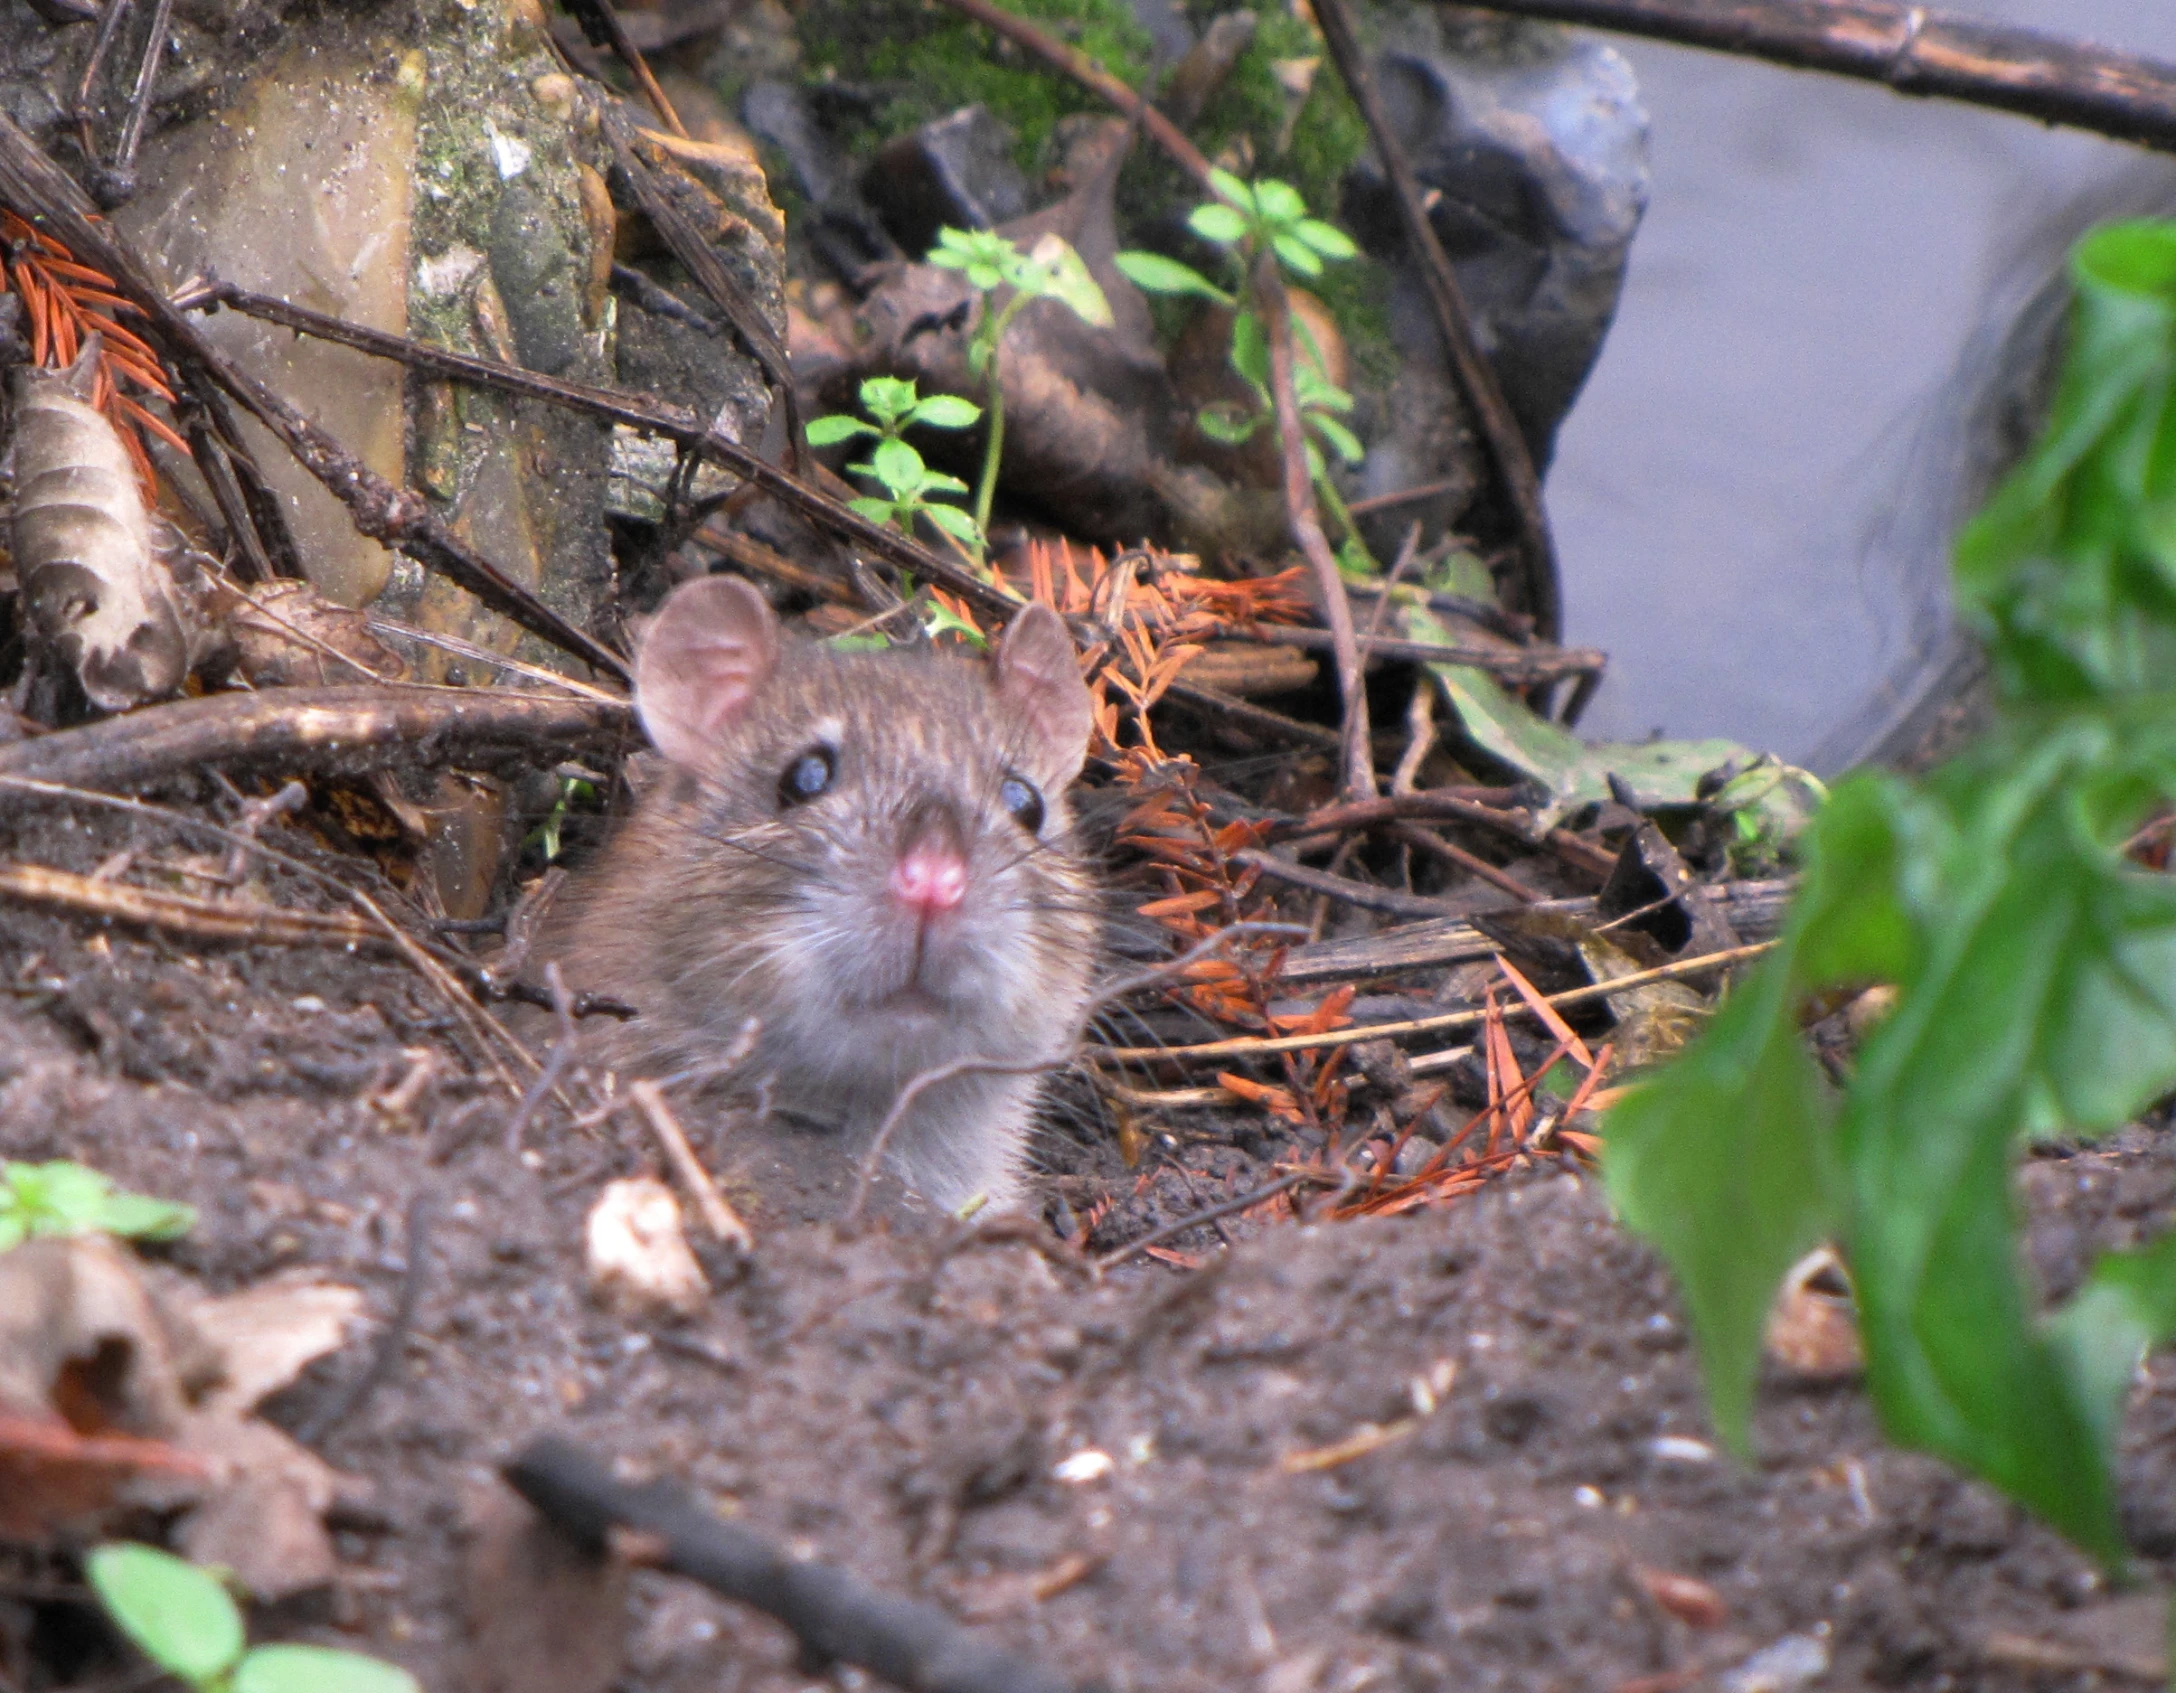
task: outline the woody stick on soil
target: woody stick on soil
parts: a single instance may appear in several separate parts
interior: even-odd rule
[[[712,1516],[669,1481],[633,1487],[615,1478],[600,1460],[568,1440],[548,1436],[534,1440],[501,1469],[508,1483],[549,1520],[593,1545],[618,1526],[655,1540],[655,1565],[767,1613],[786,1625],[816,1660],[852,1664],[912,1693],[1067,1693],[1067,1683],[1055,1674],[989,1645],[930,1604],[875,1591],[841,1568],[792,1556],[742,1525]]]

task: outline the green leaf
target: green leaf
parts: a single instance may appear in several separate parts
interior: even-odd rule
[[[921,513],[941,529],[964,543],[975,545],[982,541],[981,532],[972,515],[960,507],[941,503],[932,503],[921,507]]]
[[[1112,261],[1120,273],[1146,292],[1166,295],[1197,296],[1230,306],[1234,297],[1189,266],[1156,253],[1139,250],[1117,252]]]
[[[1357,464],[1366,455],[1361,442],[1347,427],[1333,418],[1319,414],[1310,414],[1307,419],[1308,426],[1332,447],[1342,461],[1348,464]]]
[[[279,1644],[258,1647],[245,1654],[234,1675],[231,1693],[421,1693],[420,1683],[406,1671],[385,1662],[353,1653],[310,1645]]]
[[[1818,1073],[1796,1036],[1788,959],[1771,959],[1735,991],[1698,1041],[1650,1082],[1637,1087],[1608,1113],[1603,1171],[1613,1200],[1628,1223],[1654,1243],[1675,1270],[1687,1301],[1717,1429],[1727,1444],[1742,1455],[1748,1451],[1750,1410],[1770,1303],[1786,1271],[1834,1227],[1838,1218],[1830,1105]]]
[[[102,1232],[126,1238],[165,1240],[185,1234],[195,1221],[195,1212],[187,1206],[117,1191],[104,1173],[64,1159],[41,1164],[0,1163],[0,1251],[32,1236]]]
[[[1355,403],[1350,393],[1328,382],[1316,366],[1303,359],[1295,362],[1294,377],[1295,398],[1303,408],[1344,413],[1352,411]]]
[[[115,1193],[107,1200],[100,1226],[103,1231],[122,1238],[155,1242],[174,1240],[186,1235],[195,1225],[196,1211],[187,1205],[129,1193]]]
[[[1271,377],[1269,342],[1260,318],[1253,311],[1243,311],[1235,317],[1232,328],[1230,362],[1235,371],[1266,394]]]
[[[1309,245],[1290,233],[1278,232],[1271,238],[1274,250],[1287,267],[1304,277],[1318,277],[1323,271],[1322,260]]]
[[[1898,1439],[1951,1458],[1987,1478],[2112,1565],[2123,1556],[2108,1458],[2089,1395],[2034,1320],[2015,1249],[2009,1169],[2021,1134],[2112,1129],[2176,1084],[2176,885],[2126,869],[2078,829],[2072,788],[2082,765],[2109,751],[2097,725],[2070,721],[2047,732],[2000,787],[1978,787],[1923,899],[1940,920],[1925,925],[1924,959],[1902,979],[1900,1002],[1863,1050],[1840,1133],[1854,1216],[1849,1241],[1868,1345],[1869,1381],[1885,1424]]]
[[[879,442],[872,452],[867,471],[897,498],[913,494],[925,486],[926,466],[920,454],[911,444],[897,438],[889,438]]]
[[[913,423],[935,428],[956,429],[971,427],[980,419],[983,410],[980,406],[962,397],[947,395],[935,395],[918,402],[910,416]]]
[[[246,1642],[242,1618],[231,1597],[215,1578],[185,1561],[151,1547],[130,1543],[112,1543],[95,1548],[85,1559],[85,1576],[114,1622],[147,1657],[164,1670],[200,1688],[224,1675],[241,1656]]]
[[[2070,348],[2043,436],[1959,538],[1956,557],[1959,598],[1992,637],[1997,683],[2010,701],[2060,703],[2104,690],[2141,688],[2176,669],[2176,569],[2170,546],[2176,503],[2176,453],[2170,452],[2170,373],[2176,355],[2176,224],[2130,223],[2103,228],[2080,245],[2072,266],[2078,294]]]
[[[1274,179],[1263,179],[1253,185],[1256,212],[1264,221],[1281,224],[1291,224],[1305,218],[1307,210],[1302,196],[1287,183]]]
[[[1032,293],[1059,301],[1090,326],[1109,328],[1114,322],[1109,303],[1078,251],[1062,237],[1052,232],[1040,237],[1028,255],[1033,277]]]
[[[897,425],[917,404],[917,385],[913,380],[884,376],[866,378],[859,386],[858,392],[862,405],[869,415],[889,428]]]
[[[933,602],[923,609],[923,623],[933,637],[948,634],[956,634],[969,644],[986,650],[989,638],[976,626],[942,604]]]
[[[1537,818],[1547,825],[1612,796],[1611,776],[1630,788],[1644,809],[1698,806],[1702,779],[1728,764],[1749,762],[1755,755],[1740,744],[1722,740],[1590,744],[1536,715],[1486,673],[1467,666],[1427,665],[1466,738],[1490,758],[1545,790]],[[1439,642],[1458,640],[1456,629],[1438,621],[1425,605],[1406,602],[1398,610],[1409,639]]]
[[[1229,401],[1219,401],[1202,407],[1197,415],[1197,423],[1202,433],[1211,439],[1227,445],[1240,445],[1251,439],[1267,420],[1261,413],[1244,409]]]
[[[1198,207],[1189,215],[1188,226],[1203,239],[1221,245],[1233,245],[1243,240],[1251,227],[1246,216],[1231,206],[1213,203]]]
[[[1241,178],[1221,169],[1211,169],[1208,180],[1212,191],[1232,206],[1251,216],[1257,211],[1256,194]]]
[[[895,517],[896,509],[894,502],[872,497],[857,497],[846,502],[850,509],[868,521],[880,525],[890,524]]]
[[[1344,260],[1357,257],[1359,249],[1350,237],[1333,225],[1318,219],[1306,218],[1294,225],[1292,233],[1325,258]]]
[[[2112,1459],[2120,1429],[2121,1414],[2147,1351],[2176,1337],[2176,1233],[2170,1233],[2143,1250],[2104,1255],[2096,1264],[2086,1284],[2047,1326],[2047,1332],[2093,1424],[2102,1453]]]
[[[827,446],[863,435],[874,435],[879,432],[871,425],[841,414],[832,414],[812,420],[806,426],[806,438],[812,446]]]
[[[113,1187],[109,1179],[99,1171],[64,1159],[35,1165],[16,1163],[4,1166],[6,1187],[34,1235],[82,1234],[98,1230]]]

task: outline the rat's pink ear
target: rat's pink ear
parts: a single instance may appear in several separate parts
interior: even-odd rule
[[[1092,700],[1080,673],[1075,645],[1061,617],[1045,603],[1033,602],[1018,613],[1002,638],[995,658],[999,697],[1018,714],[1032,734],[1043,772],[1061,786],[1079,775],[1093,724]]]
[[[677,765],[699,769],[709,765],[719,733],[738,716],[776,668],[782,639],[776,616],[760,591],[738,577],[710,576],[683,584],[668,596],[642,635],[633,673],[636,710],[653,744]]]

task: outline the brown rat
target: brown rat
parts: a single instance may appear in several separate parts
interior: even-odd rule
[[[1097,931],[1089,872],[1074,852],[1067,788],[1083,764],[1092,711],[1071,640],[1057,614],[1038,604],[1022,610],[987,661],[926,652],[849,652],[788,634],[757,589],[732,577],[708,577],[677,588],[644,632],[634,672],[637,714],[668,766],[570,897],[557,945],[570,985],[616,996],[639,1010],[616,1038],[623,1067],[652,1075],[721,1059],[751,1017],[761,1025],[748,1070],[770,1082],[772,1110],[834,1130],[841,1167],[865,1153],[904,1085],[963,1058],[1025,1068],[1064,1060],[1084,1022]],[[1044,1075],[975,1073],[926,1085],[892,1130],[884,1163],[909,1188],[943,1210],[1020,1198],[1024,1145]]]

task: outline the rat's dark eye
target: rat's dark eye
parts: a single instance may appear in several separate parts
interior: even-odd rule
[[[1002,782],[999,793],[1000,802],[1006,811],[1030,834],[1038,833],[1044,820],[1045,810],[1042,797],[1034,785],[1017,776],[1008,776]]]
[[[789,807],[815,799],[828,790],[834,778],[835,760],[831,748],[820,745],[810,748],[791,762],[781,775],[778,791],[781,807]]]

